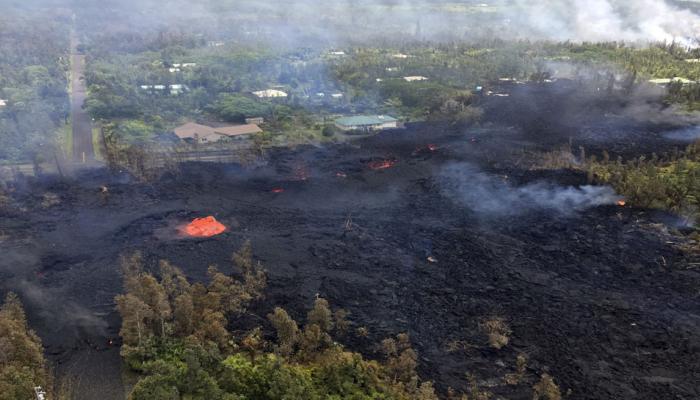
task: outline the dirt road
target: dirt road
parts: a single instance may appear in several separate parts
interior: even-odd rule
[[[74,31],[71,36],[71,108],[73,143],[73,157],[76,162],[83,163],[94,161],[94,155],[91,120],[86,111],[82,108],[87,96],[87,90],[84,79],[85,63],[85,56],[79,53],[78,49],[79,41],[77,35]]]

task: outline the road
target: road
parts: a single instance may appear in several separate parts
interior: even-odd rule
[[[73,144],[73,157],[76,162],[83,163],[88,163],[95,160],[93,146],[91,118],[83,108],[83,105],[87,96],[87,90],[84,78],[85,66],[85,56],[78,52],[79,40],[77,34],[72,31],[71,38],[71,109]]]

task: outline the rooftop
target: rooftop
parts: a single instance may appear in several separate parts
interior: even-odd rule
[[[231,137],[259,133],[263,132],[259,126],[255,124],[235,125],[219,127],[212,127],[191,122],[178,127],[174,129],[174,133],[181,139],[189,139],[197,136],[201,138],[216,136],[226,136]]]
[[[353,116],[340,118],[336,120],[336,123],[343,126],[358,126],[377,125],[387,123],[395,122],[399,121],[395,118],[387,115],[378,115],[374,116],[366,115],[361,115],[357,116]]]
[[[269,90],[265,90],[253,92],[254,95],[261,98],[270,98],[281,97],[285,97],[289,96],[284,92],[279,90],[271,89],[267,89]]]

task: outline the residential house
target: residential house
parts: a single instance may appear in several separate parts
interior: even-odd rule
[[[185,85],[181,84],[172,84],[167,87],[171,95],[178,95],[184,93],[189,88]],[[166,86],[167,85],[141,85],[140,88],[145,91],[153,93],[161,93],[166,90]]]
[[[3,99],[0,99],[0,107],[4,107],[7,106],[8,101]]]
[[[265,122],[263,117],[252,117],[250,118],[246,118],[245,121],[246,124],[251,124],[260,125],[264,123]]]
[[[174,129],[175,135],[182,140],[187,141],[192,141],[204,144],[218,142],[224,140],[244,140],[252,138],[255,135],[263,132],[257,124],[234,125],[230,126],[214,127],[190,122]]]
[[[269,89],[267,90],[257,91],[253,92],[253,95],[257,96],[259,98],[284,98],[289,97],[287,93],[280,90],[273,89]]]
[[[678,77],[673,78],[652,79],[648,81],[651,83],[654,84],[661,86],[666,86],[671,84],[672,83],[680,83],[684,85],[688,85],[697,83],[698,82],[694,81],[684,78]]]
[[[402,78],[408,82],[424,81],[428,80],[428,78],[424,76],[407,76]]]
[[[360,115],[358,116],[353,116],[340,118],[335,121],[336,127],[344,131],[351,131],[356,130],[369,132],[370,131],[374,131],[386,129],[398,128],[398,119],[387,115]]]

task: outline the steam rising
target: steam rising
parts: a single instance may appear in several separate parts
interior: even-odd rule
[[[687,45],[695,44],[700,33],[700,17],[690,11],[673,6],[662,0],[551,0],[537,1],[515,0],[521,17],[513,16],[514,22],[531,30],[545,38],[557,40],[596,41],[677,41]]]
[[[505,39],[519,38],[549,40],[650,42],[657,41],[675,41],[688,46],[694,46],[700,36],[700,16],[665,0],[504,0],[452,2],[448,1],[388,0],[292,0],[282,3],[270,0],[205,0],[168,2],[168,7],[162,7],[162,2],[151,0],[123,0],[105,5],[94,0],[64,0],[86,15],[85,19],[106,18],[104,10],[107,6],[110,26],[116,21],[132,30],[138,29],[159,29],[185,21],[198,21],[195,25],[188,24],[188,30],[209,30],[218,35],[237,26],[248,40],[259,35],[306,47],[310,37],[327,44],[370,38],[447,40],[456,39],[476,40],[485,36],[495,36]]]
[[[599,186],[563,187],[543,182],[534,183],[519,187],[515,187],[496,176],[489,175],[466,163],[457,163],[446,166],[439,174],[444,194],[448,197],[478,214],[489,217],[510,216],[522,214],[532,211],[541,210],[554,211],[562,214],[566,214],[596,206],[613,204],[621,198],[611,188]]]

